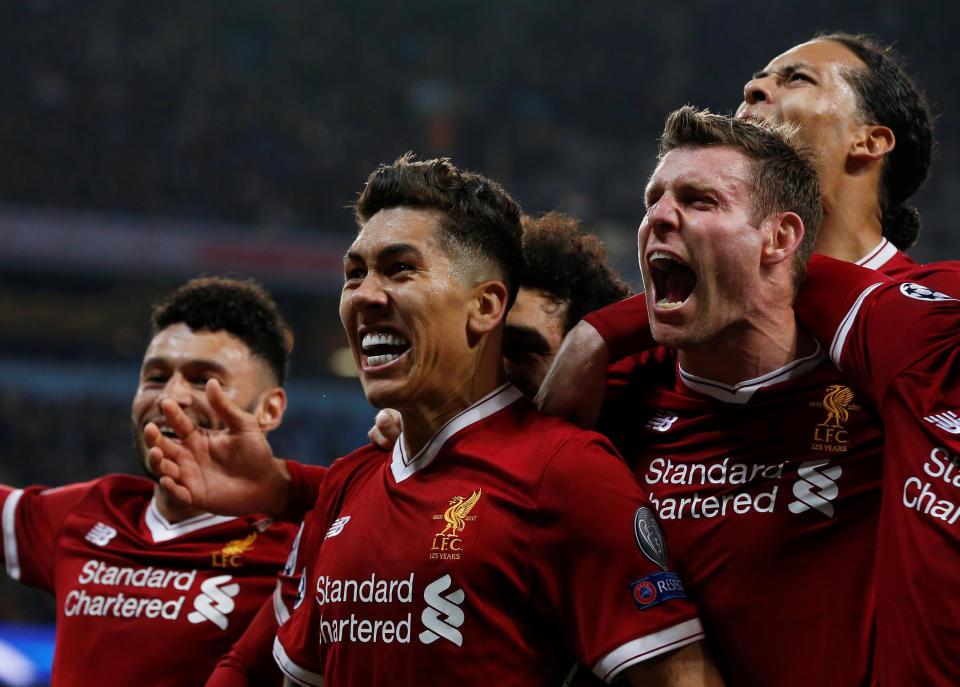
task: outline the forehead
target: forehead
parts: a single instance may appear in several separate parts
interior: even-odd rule
[[[193,330],[185,322],[170,325],[156,334],[149,344],[144,356],[144,361],[161,359],[173,364],[184,364],[192,361],[203,360],[215,362],[226,367],[250,363],[252,356],[249,348],[241,340],[224,330],[212,332],[208,330]]]
[[[658,164],[647,187],[648,191],[659,188],[686,187],[709,189],[731,196],[741,192],[747,193],[751,185],[751,168],[750,159],[744,154],[734,148],[723,146],[712,146],[708,147],[681,147],[670,151]]]
[[[425,253],[439,248],[437,235],[443,215],[440,211],[401,207],[380,210],[365,223],[348,251],[348,258],[351,254],[366,260],[375,259],[378,253],[389,247],[405,243]]]
[[[812,68],[825,75],[831,75],[836,78],[841,77],[844,72],[857,71],[867,67],[851,50],[841,43],[831,40],[813,40],[798,45],[779,55],[769,62],[765,71],[770,72],[780,71],[788,67],[803,67]]]
[[[546,290],[521,287],[513,304],[507,315],[507,324],[515,326],[541,330],[545,328],[562,332],[569,304],[565,302],[558,303]]]

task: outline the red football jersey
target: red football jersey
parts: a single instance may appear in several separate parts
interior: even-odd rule
[[[728,685],[794,687],[814,685],[844,687],[870,684],[874,551],[880,497],[881,441],[876,417],[861,404],[821,351],[759,378],[732,386],[684,373],[671,352],[659,347],[637,356],[633,378],[620,397],[608,399],[598,429],[609,435],[657,509],[672,561],[700,612],[714,657]]]
[[[0,487],[4,561],[10,577],[54,593],[57,600],[57,630],[52,685],[70,687],[178,686],[203,684],[218,659],[237,638],[274,588],[276,575],[287,556],[297,528],[256,516],[236,518],[204,514],[172,525],[160,515],[153,500],[153,481],[133,476],[115,475],[51,490],[33,486],[22,490]]]
[[[677,575],[667,570],[659,528],[631,474],[603,437],[538,413],[516,388],[506,384],[450,421],[416,456],[407,456],[400,439],[390,455],[368,446],[334,463],[324,483],[312,521],[308,519],[299,547],[308,561],[307,586],[290,620],[281,627],[273,651],[283,670],[301,684],[345,687],[391,684],[399,674],[406,685],[558,685],[571,673],[575,655],[608,681],[633,664],[703,638],[701,625]]]
[[[858,267],[815,255],[797,305],[798,313],[817,336],[831,343],[830,355],[841,370],[879,411],[885,426],[883,499],[877,553],[877,629],[876,672],[880,685],[960,685],[960,302],[933,289],[940,288],[958,294],[956,262],[926,266],[924,286],[916,283],[889,283]]]

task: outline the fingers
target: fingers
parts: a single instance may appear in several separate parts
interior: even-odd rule
[[[368,435],[372,443],[383,450],[391,450],[402,432],[402,420],[399,412],[393,409],[383,409],[377,413],[374,425],[369,431]]]
[[[184,439],[197,428],[175,400],[168,398],[161,401],[161,409],[164,414],[168,426],[182,439]],[[161,438],[170,441],[169,439],[161,436]]]
[[[192,494],[189,489],[180,485],[169,476],[164,475],[159,477],[159,485],[177,500],[186,505],[193,505],[193,499]]]
[[[256,418],[251,414],[244,411],[228,398],[217,380],[212,379],[207,382],[205,390],[211,406],[228,429],[233,432],[238,432],[253,426],[257,426]]]

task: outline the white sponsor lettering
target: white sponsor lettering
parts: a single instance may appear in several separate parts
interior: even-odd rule
[[[814,508],[828,517],[834,517],[834,507],[831,501],[835,500],[839,493],[839,489],[836,482],[842,474],[842,467],[838,465],[829,466],[829,457],[803,462],[798,468],[798,479],[793,486],[793,493],[797,500],[787,505],[791,513],[798,514]]]
[[[167,588],[172,587],[179,590],[188,591],[192,586],[197,574],[196,570],[188,572],[149,567],[140,568],[109,566],[102,561],[90,559],[83,565],[77,581],[81,584],[96,584],[106,586],[123,586],[157,588]]]
[[[905,507],[954,525],[960,517],[960,506],[948,498],[942,498],[942,494],[937,493],[937,488],[943,489],[943,487],[915,476],[905,480],[902,496],[902,502]],[[923,464],[923,470],[928,476],[949,487],[960,488],[960,471],[956,464],[956,458],[944,449],[937,447],[931,450],[928,460]]]
[[[412,572],[407,580],[395,579],[377,579],[376,574],[372,573],[369,579],[359,580],[351,579],[341,580],[322,575],[318,577],[316,587],[316,603],[321,606],[327,603],[343,602],[352,603],[360,602],[367,603],[388,603],[396,601],[407,603],[412,600],[412,595],[414,576]]]
[[[444,596],[440,594],[450,588],[452,581],[449,573],[445,575],[426,586],[424,593],[424,599],[427,604],[421,615],[421,620],[427,629],[420,633],[419,638],[424,644],[429,644],[441,638],[446,639],[459,647],[463,642],[463,638],[458,629],[464,622],[465,616],[459,605],[463,603],[465,595],[462,589],[457,589]]]
[[[101,547],[106,545],[112,539],[117,535],[117,529],[99,522],[85,535],[85,540]]]
[[[718,496],[701,496],[698,491],[689,497],[672,498],[674,497],[656,498],[652,492],[649,496],[661,520],[677,520],[685,517],[697,519],[704,518],[724,517],[730,514],[743,515],[751,512],[764,513],[773,513],[778,490],[776,486],[770,490],[753,495],[743,492],[735,494],[725,494]]]
[[[952,411],[947,411],[932,415],[922,418],[926,421],[935,425],[939,428],[951,434],[960,434],[960,418]]]
[[[411,614],[408,613],[405,619],[397,621],[380,619],[371,620],[367,619],[359,619],[352,612],[349,617],[337,620],[325,620],[321,615],[320,622],[320,643],[334,643],[344,641],[367,643],[371,642],[396,643],[410,643]]]
[[[703,485],[744,484],[758,478],[769,480],[781,478],[786,462],[775,464],[759,464],[731,463],[729,457],[715,463],[675,463],[669,458],[658,457],[651,461],[643,478],[649,484],[696,484]]]
[[[194,610],[186,617],[190,622],[196,624],[209,620],[222,630],[227,629],[229,622],[226,616],[235,609],[233,598],[239,593],[240,587],[237,583],[228,584],[232,578],[230,575],[221,575],[204,580],[201,584],[201,593],[194,600]]]
[[[74,589],[66,595],[64,603],[64,612],[66,616],[86,616],[128,618],[155,618],[159,617],[169,620],[174,620],[178,617],[185,598],[181,596],[177,599],[165,601],[154,598],[140,598],[119,593],[115,595],[91,595],[80,589]]]

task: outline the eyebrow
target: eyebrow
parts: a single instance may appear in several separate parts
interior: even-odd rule
[[[208,359],[198,359],[188,361],[185,366],[188,367],[197,367],[203,369],[212,370],[221,373],[226,373],[227,369],[224,365],[216,361]],[[169,359],[161,356],[156,356],[144,360],[142,367],[143,370],[153,367],[171,367],[172,365]]]
[[[389,259],[399,254],[407,253],[411,253],[419,257],[423,256],[422,251],[414,245],[409,243],[396,243],[389,245],[380,251],[376,256],[377,260]],[[365,262],[364,258],[359,252],[349,250],[344,257],[344,264],[350,261],[357,262]]]
[[[777,75],[782,78],[786,78],[802,69],[810,69],[815,71],[813,67],[806,63],[799,63],[795,64],[787,65],[778,70],[762,70],[755,72],[752,76],[753,79],[759,79],[767,77],[772,73]]]

